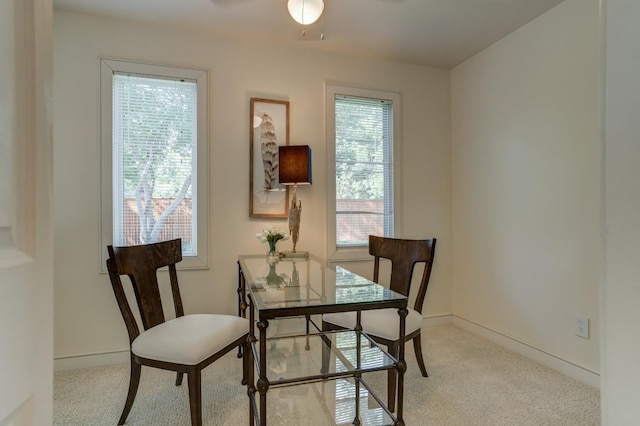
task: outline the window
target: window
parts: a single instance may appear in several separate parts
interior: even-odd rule
[[[107,245],[129,246],[178,238],[182,238],[183,268],[207,267],[207,158],[207,71],[143,64],[101,58],[101,201],[102,253],[101,266],[103,271]]]
[[[328,214],[328,259],[333,260],[356,260],[369,258],[367,247],[369,234],[391,237],[399,233],[399,223],[400,165],[400,94],[332,85],[326,85],[327,138],[329,187]]]

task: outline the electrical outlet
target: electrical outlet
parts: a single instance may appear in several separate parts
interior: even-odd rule
[[[577,316],[575,319],[575,335],[588,339],[589,337],[589,320],[587,317]]]

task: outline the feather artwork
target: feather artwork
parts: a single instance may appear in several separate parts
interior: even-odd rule
[[[278,175],[278,169],[279,165],[278,156],[278,147],[275,129],[271,116],[266,113],[259,114],[262,119],[260,126],[261,151],[264,171],[264,189],[267,191],[274,189]]]

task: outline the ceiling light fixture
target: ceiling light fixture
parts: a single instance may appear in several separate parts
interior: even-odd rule
[[[288,0],[288,9],[290,14],[294,20],[303,25],[308,25],[313,23],[319,19],[324,9],[324,4],[323,0]]]

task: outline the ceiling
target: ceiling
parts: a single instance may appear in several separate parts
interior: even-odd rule
[[[287,0],[54,0],[54,8],[152,22],[173,27],[187,28],[218,36],[248,40],[259,40],[347,54],[447,68],[455,66],[558,4],[563,0],[325,0],[325,11],[320,20],[306,28],[306,35],[302,36],[303,27],[290,17],[287,10]],[[324,40],[319,39],[324,33]]]

